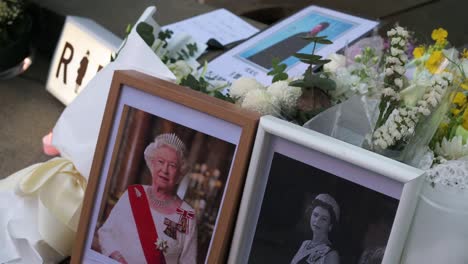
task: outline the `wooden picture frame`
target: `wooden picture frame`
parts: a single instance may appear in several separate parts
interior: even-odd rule
[[[226,259],[234,224],[259,118],[258,114],[242,109],[235,105],[184,87],[134,71],[115,71],[100,131],[84,201],[75,244],[72,255],[72,263],[116,263],[100,252],[104,250],[99,239],[98,231],[112,215],[112,209],[129,189],[131,184],[153,183],[155,176],[147,168],[142,151],[160,134],[175,133],[187,148],[188,161],[193,163],[191,172],[177,184],[177,193],[183,193],[182,203],[186,202],[191,192],[196,193],[196,198],[191,198],[193,212],[198,214],[192,219],[185,218],[178,223],[191,223],[198,228],[197,243],[197,262],[214,263],[223,263]],[[176,235],[187,236],[188,232],[177,229]],[[203,252],[200,240],[206,248],[204,257],[200,257]],[[161,252],[167,252],[165,247]],[[166,243],[171,243],[169,238]]]
[[[273,258],[276,263],[294,263],[298,260],[310,257],[314,261],[321,261],[321,258],[339,258],[341,263],[360,263],[361,259],[375,257],[380,262],[370,262],[388,264],[399,263],[416,208],[418,191],[421,186],[423,171],[336,139],[271,116],[264,116],[260,120],[232,243],[228,263],[270,263]],[[316,224],[314,213],[317,207],[327,211],[325,220],[330,221],[323,226]],[[313,239],[315,231],[320,238],[327,237],[328,242],[321,244]],[[311,252],[317,253],[314,257]],[[314,251],[319,246],[323,247]],[[333,261],[326,263],[338,263]]]

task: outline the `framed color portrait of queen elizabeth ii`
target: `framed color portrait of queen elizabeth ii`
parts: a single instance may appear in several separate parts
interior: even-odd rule
[[[228,263],[261,263],[358,264],[381,263],[390,264],[399,263],[412,221],[423,171],[313,131],[270,116],[261,117],[253,152],[230,252]]]
[[[259,117],[254,113],[242,110],[233,105],[183,87],[133,71],[117,71],[114,76],[102,124],[80,221],[76,245],[72,257],[72,263],[219,263],[225,261],[234,223],[250,153]]]

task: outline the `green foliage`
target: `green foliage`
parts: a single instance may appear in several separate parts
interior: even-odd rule
[[[235,100],[228,94],[225,95],[218,90],[215,90],[211,91],[208,89],[210,85],[209,82],[206,81],[204,77],[199,77],[198,79],[194,76],[191,74],[189,74],[181,80],[180,85],[185,86],[192,89],[209,95],[219,99],[233,103],[235,103]],[[221,87],[219,88],[223,88],[225,87]]]
[[[205,93],[207,93],[207,89],[209,84],[204,78],[199,78],[199,80],[198,80],[191,74],[189,74],[181,80],[180,85],[188,87],[194,90],[199,91]]]
[[[228,94],[225,95],[220,92],[216,90],[213,95],[215,97],[222,100],[227,101],[231,103],[235,103],[235,100]]]
[[[324,44],[326,45],[334,43],[331,40],[327,39],[327,36],[310,36],[306,35],[302,37],[302,39],[307,40],[311,41],[309,42],[314,42],[316,44]]]
[[[275,82],[288,79],[288,75],[285,71],[287,67],[287,65],[285,64],[281,64],[278,58],[273,58],[272,63],[272,70],[266,74],[273,76],[272,82]]]
[[[115,60],[118,56],[118,55],[123,47],[125,46],[128,36],[130,33],[133,27],[133,25],[132,24],[128,24],[125,31],[125,36],[123,45],[120,48],[116,53],[115,55],[111,54],[110,59],[111,62],[115,61]]]
[[[196,43],[189,43],[184,47],[186,48],[182,49],[178,52],[177,53],[177,59],[174,59],[174,63],[177,60],[187,60],[194,56],[195,56],[196,51],[198,51],[198,47]]]
[[[307,36],[307,35],[301,38],[313,42],[313,48],[311,54],[302,53],[298,53],[294,54],[294,57],[298,58],[300,61],[309,65],[303,75],[304,77],[303,79],[294,81],[289,84],[292,86],[300,87],[304,89],[318,88],[322,90],[327,93],[331,90],[334,90],[336,87],[336,83],[323,73],[314,73],[313,68],[322,66],[332,60],[322,59],[322,56],[314,54],[315,50],[317,44],[323,44],[325,45],[332,44],[332,41],[328,40],[326,36]]]
[[[137,25],[136,30],[137,32],[147,44],[150,47],[154,44],[155,38],[153,34],[153,26],[145,22],[141,22]]]
[[[161,30],[158,34],[158,39],[160,39],[164,44],[163,43],[163,48],[166,48],[167,46],[167,40],[168,40],[172,37],[173,33],[174,32],[168,29],[167,29],[165,30]]]
[[[313,72],[312,67],[313,66],[309,66],[304,73],[304,77],[303,79],[294,81],[290,83],[290,85],[307,89],[314,88],[314,87],[319,88],[326,92],[333,90],[336,88],[336,83],[323,74],[315,73]]]
[[[198,50],[197,44],[195,43],[188,43],[186,46],[189,54],[190,56],[194,56],[195,54]]]
[[[297,53],[293,55],[295,56],[295,57],[300,59],[301,62],[305,63],[310,65],[321,66],[331,61],[332,60],[327,59],[321,60],[322,57],[318,55],[301,53]]]

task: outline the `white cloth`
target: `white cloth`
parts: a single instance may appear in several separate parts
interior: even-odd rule
[[[86,179],[79,174],[70,161],[62,158],[54,158],[47,162],[36,164],[26,168],[0,181],[0,263],[23,263],[27,264],[46,263],[56,263],[70,254],[76,231],[83,197],[86,184]]]
[[[102,254],[108,256],[115,251],[119,251],[128,263],[146,263],[143,251],[139,242],[139,238],[128,195],[128,190],[121,197],[112,210],[108,218],[103,225],[98,231],[99,242],[101,247]],[[182,263],[180,264],[196,263],[197,253],[197,238],[196,217],[188,220],[188,230],[186,234],[177,231],[177,240],[167,236],[164,232],[165,227],[163,219],[167,218],[177,223],[179,221],[180,215],[176,213],[169,215],[164,215],[151,208],[151,211],[158,235],[158,238],[167,241],[168,247],[164,255],[167,264]],[[188,204],[184,201],[179,208],[193,212],[195,210]],[[150,186],[144,186],[147,196]]]

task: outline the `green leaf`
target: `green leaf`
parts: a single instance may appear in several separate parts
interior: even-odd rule
[[[185,86],[197,91],[200,91],[200,85],[199,81],[192,75],[190,74],[181,80],[180,85]]]
[[[155,40],[155,38],[153,34],[153,27],[147,23],[145,22],[140,22],[137,26],[136,30],[137,32],[145,42],[149,46],[151,47],[153,44]]]
[[[186,45],[187,48],[190,56],[194,56],[195,54],[196,51],[197,53],[198,49],[197,44],[195,43],[190,43]]]
[[[297,80],[290,82],[289,85],[292,86],[297,87],[306,88],[306,85],[304,80]]]
[[[128,24],[125,31],[125,35],[128,36],[130,33],[133,27],[133,25],[132,24]]]
[[[333,42],[327,39],[327,36],[312,36],[306,35],[300,38],[303,38],[301,39],[312,41],[310,42],[315,42],[321,44],[332,44]]]
[[[284,72],[286,70],[287,66],[286,64],[280,64],[280,62],[278,58],[273,58],[272,63],[272,70],[266,74],[273,76],[273,82],[284,80],[288,79],[288,74]]]
[[[315,42],[318,42],[316,43],[328,45],[330,44],[333,44],[333,42],[327,39],[322,39]]]
[[[332,80],[328,78],[323,78],[318,75],[319,74],[313,74],[311,78],[311,82],[313,85],[313,87],[315,87],[327,92],[331,90],[337,89],[336,88],[336,83]]]
[[[293,56],[302,60],[303,59],[314,60],[318,60],[323,57],[319,55],[318,55],[302,53],[295,53]]]
[[[160,39],[162,41],[166,41],[166,40],[171,38],[173,34],[173,31],[172,31],[168,29],[164,30],[161,30],[158,34],[158,39]]]
[[[277,74],[273,77],[272,82],[282,81],[283,80],[287,80],[288,78],[288,74],[284,73],[281,73]]]
[[[309,66],[305,72],[304,75],[304,79],[291,82],[290,85],[292,86],[304,88],[317,88],[322,90],[326,92],[336,89],[336,83],[332,80],[327,77],[322,78],[321,76],[320,78],[321,73],[317,74],[313,72],[312,67]]]
[[[235,100],[228,94],[225,95],[218,91],[215,91],[213,96],[216,98],[221,99],[225,101],[232,102],[230,103],[235,103]]]

